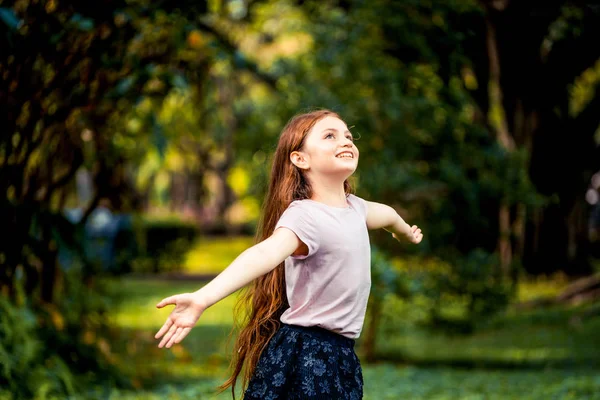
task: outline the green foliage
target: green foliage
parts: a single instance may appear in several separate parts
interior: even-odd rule
[[[433,268],[423,268],[418,274],[411,276],[414,280],[413,285],[418,295],[427,300],[428,317],[422,322],[429,327],[456,333],[470,333],[475,329],[476,325],[506,309],[512,297],[511,285],[502,275],[496,255],[488,253],[480,249],[476,249],[464,257],[457,256],[451,264],[442,263]]]
[[[375,351],[380,324],[383,322],[381,317],[383,312],[384,302],[387,297],[394,296],[398,299],[404,299],[408,298],[410,294],[408,288],[406,276],[402,271],[395,269],[386,255],[377,248],[373,246],[371,250],[371,290],[368,303],[366,328],[364,331],[364,343],[363,347],[366,359],[372,361],[375,357]]]
[[[185,254],[191,249],[193,241],[196,239],[199,233],[199,229],[196,224],[184,222],[176,219],[167,219],[165,220],[145,220],[140,228],[140,233],[139,254],[131,260],[131,270],[135,272],[153,273],[168,272],[177,272],[183,270]]]
[[[28,309],[23,307],[18,308],[10,304],[4,297],[0,297],[0,365],[2,365],[0,379],[0,384],[7,387],[17,398],[35,395],[37,382],[27,379],[30,372],[44,373],[44,368],[39,361],[40,354],[42,350],[42,344],[36,334],[36,316]],[[48,378],[44,383],[46,388],[52,387],[56,390],[60,390],[62,386],[60,375]],[[70,384],[71,377],[67,377]]]
[[[41,316],[26,307],[16,307],[8,302],[5,298],[0,297],[0,361],[1,367],[0,385],[9,388],[14,399],[36,398],[43,399],[54,398],[75,393],[75,384],[74,365],[68,366],[54,346],[60,344],[49,340],[54,334],[55,326],[47,329],[40,329],[37,325]],[[51,314],[45,323],[53,322],[58,325],[63,323],[61,314]],[[48,349],[50,342],[53,346]]]
[[[427,233],[421,250],[447,261],[448,247],[456,249],[465,257],[478,247],[492,253],[497,246],[498,232],[497,218],[500,202],[510,205],[522,204],[533,209],[544,204],[528,176],[529,155],[523,148],[512,152],[504,151],[489,130],[478,121],[480,110],[474,101],[472,89],[478,84],[484,86],[487,82],[475,82],[469,52],[478,32],[464,27],[475,27],[483,17],[481,5],[476,1],[439,3],[371,1],[350,1],[344,6],[326,2],[310,2],[297,13],[285,9],[290,17],[282,22],[279,17],[283,7],[264,4],[255,16],[257,26],[274,26],[268,33],[280,37],[296,37],[298,51],[288,57],[281,56],[270,67],[278,76],[279,89],[286,93],[278,101],[264,100],[242,117],[244,129],[249,134],[238,140],[238,147],[259,148],[268,155],[270,148],[262,144],[266,137],[273,138],[289,116],[306,108],[324,106],[340,113],[354,135],[361,154],[358,172],[358,195],[400,208],[411,223],[416,223]],[[264,181],[263,173],[255,171],[256,180]],[[374,240],[377,245],[389,250],[382,240]],[[303,42],[305,32],[311,39]],[[320,24],[311,23],[317,17]]]
[[[110,305],[109,299],[103,295],[103,290],[90,281],[84,282],[81,268],[74,268],[65,272],[65,279],[61,287],[62,297],[56,304],[35,304],[28,301],[18,307],[0,295],[0,366],[0,385],[9,388],[13,399],[60,399],[80,391],[88,384],[102,382],[110,382],[118,387],[130,387],[127,377],[121,375],[114,363],[115,361],[111,346],[113,332],[107,326],[105,314]]]
[[[371,297],[379,302],[386,298],[390,294],[397,296],[398,298],[407,299],[410,295],[408,277],[405,271],[395,268],[390,259],[380,250],[375,246],[371,246],[371,278],[372,282],[371,291]]]

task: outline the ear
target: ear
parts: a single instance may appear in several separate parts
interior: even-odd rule
[[[306,156],[304,153],[297,151],[293,151],[290,155],[290,159],[293,164],[297,167],[304,170],[308,170],[309,168],[309,164]]]

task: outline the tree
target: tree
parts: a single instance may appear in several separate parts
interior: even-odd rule
[[[505,2],[483,2],[486,12],[486,32],[490,74],[495,80],[497,102],[502,111],[504,136],[531,155],[527,163],[531,179],[540,193],[547,196],[556,196],[557,202],[537,210],[527,209],[517,204],[506,217],[513,226],[515,249],[513,253],[522,259],[527,270],[531,272],[545,272],[562,269],[572,274],[589,273],[589,238],[586,231],[589,208],[583,199],[591,175],[600,168],[599,148],[593,137],[600,123],[600,95],[592,95],[588,102],[576,109],[572,105],[577,101],[570,93],[577,80],[586,70],[595,68],[600,57],[600,49],[595,42],[600,32],[598,24],[600,12],[594,2]],[[596,92],[595,88],[589,88],[590,93]]]
[[[534,273],[562,270],[574,274],[589,272],[589,240],[586,230],[590,210],[583,197],[591,175],[599,169],[599,147],[593,136],[600,124],[596,91],[600,48],[594,42],[598,34],[599,9],[592,2],[474,1],[464,2],[356,1],[322,3],[302,2],[311,19],[322,22],[309,28],[314,38],[315,57],[304,62],[305,72],[293,72],[306,88],[298,88],[303,97],[328,104],[339,104],[339,110],[350,118],[358,116],[357,127],[381,138],[359,143],[368,155],[371,150],[387,166],[377,166],[374,159],[361,158],[361,170],[370,177],[363,187],[391,202],[396,193],[429,193],[427,206],[442,223],[429,227],[436,237],[429,243],[443,253],[447,251],[443,243],[452,244],[465,254],[478,247],[499,253],[503,271],[514,276],[517,264]],[[577,83],[585,73],[595,77],[587,90]],[[317,80],[326,88],[314,87]],[[454,204],[447,204],[440,194]]]
[[[0,9],[0,38],[3,50],[0,68],[2,78],[0,114],[7,122],[0,144],[0,189],[6,226],[14,235],[0,245],[4,267],[0,273],[0,285],[3,293],[14,296],[14,281],[17,273],[23,273],[27,293],[32,294],[41,286],[41,302],[53,302],[56,274],[57,241],[71,240],[102,199],[107,199],[115,210],[133,210],[140,206],[141,197],[135,187],[131,170],[149,147],[164,151],[168,138],[154,115],[173,87],[196,93],[205,108],[199,111],[202,135],[219,124],[228,132],[223,139],[212,140],[226,150],[225,162],[213,167],[222,178],[225,196],[221,209],[232,202],[225,178],[232,163],[232,143],[236,117],[229,112],[232,94],[225,79],[211,72],[219,62],[230,65],[231,77],[240,69],[272,85],[274,80],[237,53],[236,43],[208,16],[207,3],[182,1],[157,4],[141,0],[139,2],[109,1],[90,4],[86,2],[5,2]],[[94,193],[78,226],[71,230],[60,212],[74,195],[74,176],[81,167],[92,172]],[[152,106],[144,129],[128,129],[124,124],[134,108],[146,99]],[[200,160],[211,152],[210,146],[199,146],[196,154]],[[149,145],[140,153],[127,147],[130,142]],[[211,102],[210,92],[219,87],[220,98]],[[222,117],[213,118],[213,107],[221,108]],[[207,138],[201,135],[194,138],[197,145]]]

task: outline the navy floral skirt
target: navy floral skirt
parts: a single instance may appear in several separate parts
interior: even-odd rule
[[[353,400],[363,399],[363,381],[360,363],[354,351],[354,340],[318,327],[305,327],[283,324],[273,336],[260,358],[243,399],[283,400],[310,399],[336,399]]]

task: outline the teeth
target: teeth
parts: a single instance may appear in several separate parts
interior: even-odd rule
[[[345,153],[337,156],[335,157],[342,158],[353,158],[353,155]]]

